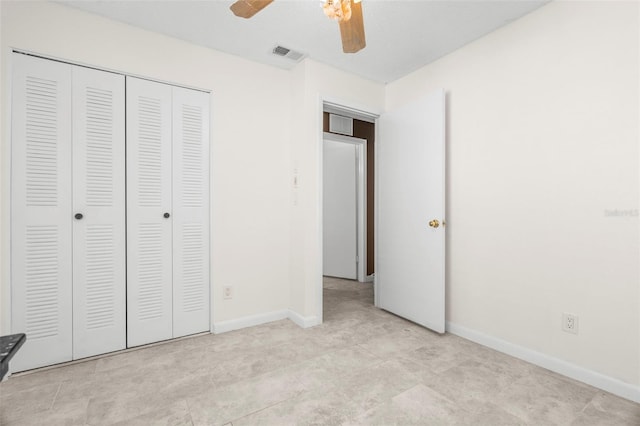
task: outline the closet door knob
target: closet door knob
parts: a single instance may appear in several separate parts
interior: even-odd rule
[[[169,218],[170,216],[170,215],[168,212],[163,214],[164,218]]]
[[[83,215],[80,213],[76,213],[74,217],[75,217],[75,219],[79,220],[83,218]]]

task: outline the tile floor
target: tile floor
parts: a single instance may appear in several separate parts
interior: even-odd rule
[[[323,424],[340,425],[640,425],[640,405],[631,402],[451,335],[440,336],[372,306],[372,285],[327,278],[325,282],[325,324],[304,330],[287,320],[218,335],[203,335],[66,366],[14,376],[0,385],[0,425],[256,425]]]

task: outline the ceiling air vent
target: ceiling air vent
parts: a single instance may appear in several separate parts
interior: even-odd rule
[[[275,55],[284,57],[290,59],[294,61],[299,61],[304,55],[303,53],[295,51],[292,50],[282,46],[277,46],[273,49],[272,53]]]

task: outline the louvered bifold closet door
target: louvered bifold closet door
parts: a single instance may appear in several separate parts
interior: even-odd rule
[[[11,228],[11,254],[12,333],[26,333],[27,341],[12,362],[13,372],[72,360],[72,279],[71,140],[71,66],[20,54],[13,54],[12,95]]]
[[[127,112],[127,166],[127,346],[135,346],[171,338],[173,334],[172,327],[172,283],[171,138],[172,100],[171,86],[140,79],[127,77]]]
[[[73,178],[74,182],[73,201],[74,222],[73,227],[73,296],[74,300],[73,323],[73,356],[77,359],[126,348],[126,324],[125,227],[125,83],[122,75],[74,66],[73,71]]]
[[[209,93],[174,87],[173,92],[173,254],[173,323],[174,337],[178,337],[209,330],[210,317],[209,312]]]

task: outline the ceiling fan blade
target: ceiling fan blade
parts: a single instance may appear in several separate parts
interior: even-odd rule
[[[345,22],[344,21],[339,23],[343,48],[343,53],[355,53],[364,48],[366,44],[362,11],[362,2],[352,2],[351,8],[352,12],[351,18]]]
[[[272,0],[239,0],[230,6],[231,11],[237,16],[244,18],[250,18],[274,1]]]

